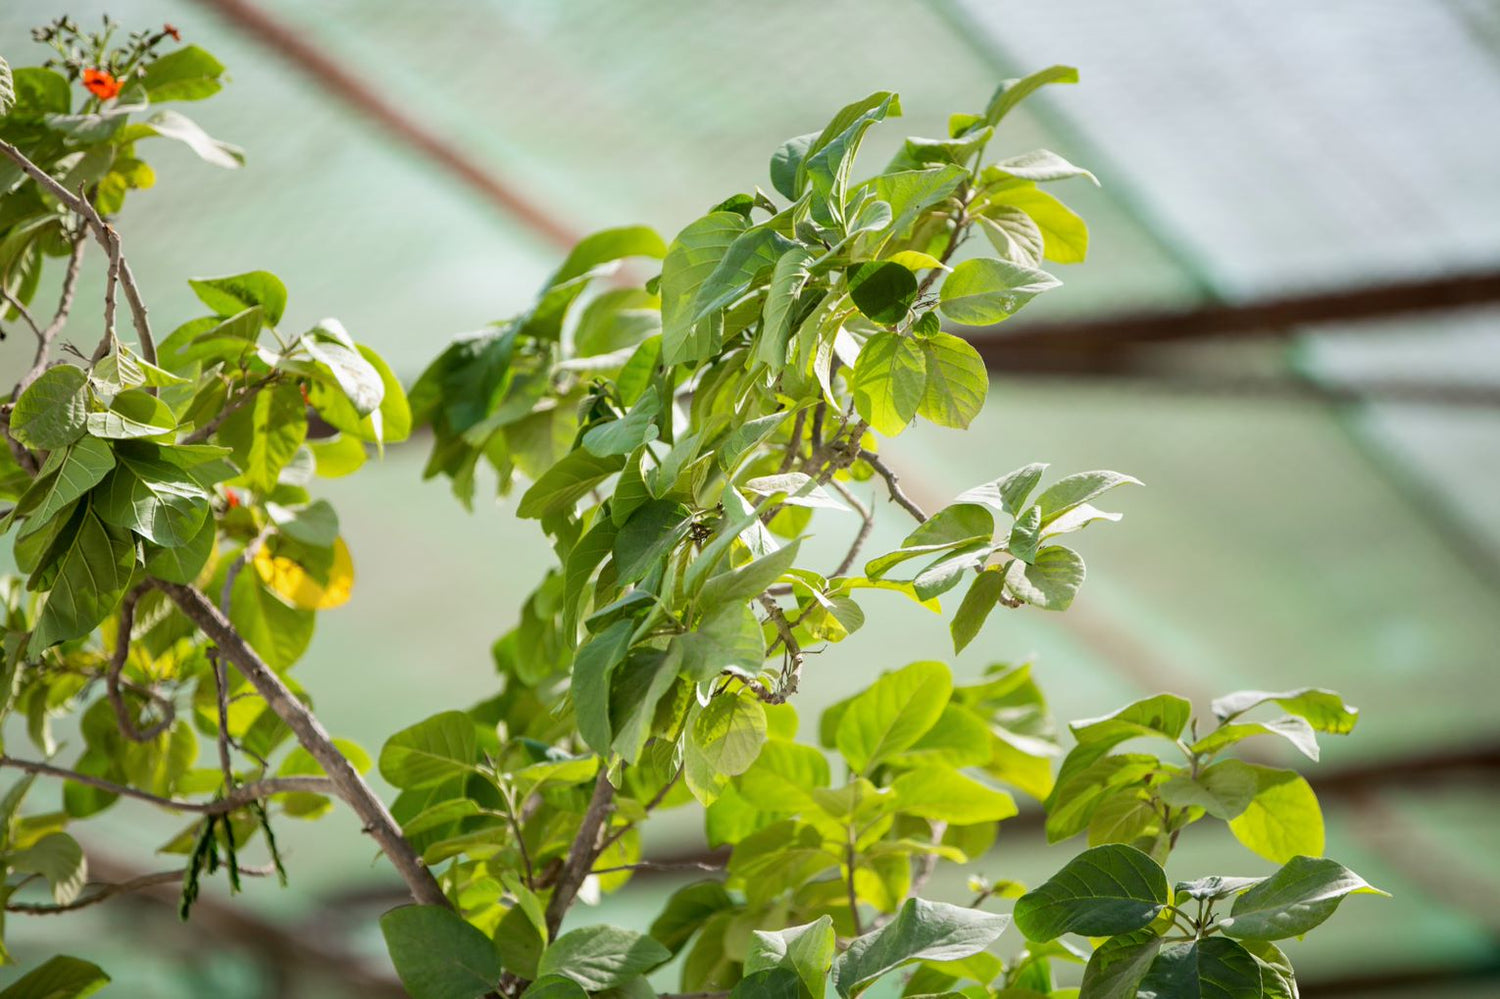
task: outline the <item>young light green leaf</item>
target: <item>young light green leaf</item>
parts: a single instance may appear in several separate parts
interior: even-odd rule
[[[1022,101],[1045,85],[1052,84],[1077,84],[1079,77],[1077,68],[1061,65],[1055,65],[1022,78],[1010,79],[1001,83],[987,105],[983,119],[990,126],[998,125],[1001,120]]]
[[[1308,782],[1294,771],[1257,766],[1252,766],[1257,778],[1257,792],[1242,814],[1229,821],[1230,830],[1244,846],[1274,863],[1286,863],[1298,855],[1320,856],[1324,848],[1324,822],[1316,796]]]
[[[1273,702],[1292,715],[1305,719],[1315,730],[1332,734],[1346,734],[1352,731],[1358,721],[1358,708],[1346,705],[1336,692],[1317,688],[1302,688],[1294,690],[1273,693],[1264,691],[1240,691],[1215,700],[1211,706],[1215,716],[1227,722],[1263,703]]]
[[[918,410],[920,416],[940,426],[964,430],[978,416],[986,399],[989,385],[988,370],[976,349],[964,339],[940,332],[935,336],[922,339],[920,344],[925,360],[926,378]]]
[[[57,955],[18,979],[0,993],[0,999],[82,999],[95,993],[111,982],[110,977],[92,963],[65,955]]]
[[[745,772],[754,762],[766,741],[767,721],[764,706],[749,693],[726,694],[714,696],[705,707],[695,706],[689,715],[683,751],[683,775],[688,786],[703,804],[711,803],[728,778]]]
[[[1055,483],[1038,496],[1036,503],[1042,514],[1042,525],[1048,525],[1069,511],[1120,485],[1129,484],[1142,485],[1140,481],[1131,476],[1111,471],[1089,471],[1068,476]]]
[[[1226,821],[1233,819],[1243,813],[1257,794],[1258,784],[1257,774],[1251,766],[1237,760],[1225,760],[1208,766],[1196,778],[1184,773],[1169,779],[1157,788],[1163,802],[1175,808],[1200,807],[1208,814]]]
[[[1085,850],[1040,887],[1024,895],[1016,904],[1014,915],[1017,926],[1028,939],[1043,942],[1053,940],[1066,932],[1094,936],[1110,936],[1139,930],[1151,923],[1172,898],[1164,870],[1147,855],[1129,846],[1111,844]]]
[[[990,614],[998,604],[999,599],[1003,592],[1005,579],[1003,570],[996,566],[992,566],[980,572],[973,581],[953,617],[950,626],[955,653],[961,652],[978,634]]]
[[[5,860],[11,869],[19,873],[39,875],[48,882],[57,905],[67,905],[76,899],[88,880],[88,867],[83,851],[75,839],[66,833],[54,832],[43,837],[26,849],[9,854]]]
[[[856,410],[880,436],[891,437],[900,434],[915,418],[927,385],[927,354],[917,339],[890,332],[880,332],[871,337],[861,350],[855,364],[850,385]]]
[[[1034,297],[1061,284],[1054,276],[1043,271],[1002,260],[990,258],[972,258],[957,265],[944,281],[939,296],[941,310],[952,322],[972,326],[984,326],[1002,322],[1018,311]]]
[[[835,737],[835,745],[856,773],[866,773],[890,756],[907,750],[938,721],[952,691],[951,672],[942,662],[915,662],[885,675],[848,703],[839,721]]]
[[[1136,701],[1107,715],[1073,722],[1069,725],[1079,745],[1100,745],[1107,748],[1131,738],[1144,737],[1163,738],[1173,742],[1180,737],[1192,713],[1192,703],[1176,695],[1164,693]]]
[[[1009,794],[987,786],[949,767],[926,766],[901,774],[893,783],[898,811],[925,819],[959,825],[1001,821],[1017,815],[1017,807]]]
[[[244,162],[243,151],[231,144],[215,139],[204,131],[197,123],[171,109],[159,112],[151,117],[147,124],[157,135],[184,143],[204,161],[216,166],[232,169],[242,166]]]
[[[787,968],[795,972],[804,987],[804,996],[821,999],[836,952],[836,937],[831,916],[825,915],[814,922],[775,931],[755,931],[743,969],[747,975],[775,968]]]

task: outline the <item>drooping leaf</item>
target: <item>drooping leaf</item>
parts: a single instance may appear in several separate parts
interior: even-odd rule
[[[538,969],[541,975],[560,975],[571,979],[590,992],[614,988],[670,959],[670,952],[650,936],[611,926],[592,926],[573,930],[561,936],[549,946],[543,955]]]
[[[56,564],[56,574],[39,616],[28,647],[32,656],[59,642],[81,637],[92,631],[117,606],[129,583],[135,560],[135,547],[128,532],[105,524],[89,505],[79,507],[66,531],[66,546]]]
[[[478,747],[474,720],[461,711],[447,711],[432,716],[391,736],[382,748],[379,758],[379,769],[382,776],[393,785],[400,788],[413,788],[426,786],[469,773],[477,759]]]
[[[913,897],[904,903],[894,919],[878,930],[855,939],[833,965],[834,986],[845,999],[857,995],[882,975],[914,960],[947,961],[960,960],[983,950],[996,940],[1011,923],[1010,917]]]
[[[830,916],[824,915],[814,922],[777,931],[755,931],[744,966],[747,975],[775,968],[786,968],[795,972],[803,987],[805,996],[821,999],[836,950],[836,936]]]
[[[1046,610],[1061,611],[1069,607],[1085,579],[1086,569],[1082,558],[1071,549],[1061,545],[1053,545],[1039,548],[1029,564],[1019,557],[1008,564],[1005,577],[1006,587],[1019,599],[1029,604]]]
[[[1218,927],[1229,937],[1263,940],[1277,940],[1305,934],[1329,918],[1345,898],[1352,894],[1388,894],[1373,887],[1352,871],[1331,860],[1299,856],[1293,858],[1272,876],[1256,884],[1235,899],[1230,915],[1218,920]]]
[[[975,348],[965,340],[944,332],[931,337],[923,338],[920,345],[925,359],[926,380],[918,410],[920,416],[940,426],[965,430],[982,410],[988,392],[989,382],[988,370]]]
[[[917,339],[890,332],[881,332],[871,337],[862,348],[853,370],[850,387],[857,413],[880,435],[890,437],[901,433],[916,416],[927,385],[927,354]]]

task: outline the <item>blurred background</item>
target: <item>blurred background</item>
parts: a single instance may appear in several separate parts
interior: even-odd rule
[[[247,148],[244,170],[221,172],[164,143],[152,150],[159,189],[133,196],[120,225],[159,330],[198,313],[184,279],[268,268],[288,283],[292,326],[335,314],[410,381],[450,337],[521,309],[576,236],[609,224],[650,223],[667,236],[730,193],[768,185],[764,165],[782,139],[820,128],[836,108],[875,89],[899,90],[907,116],[870,132],[865,162],[880,163],[905,135],[942,135],[948,113],[980,108],[998,81],[1059,62],[1081,67],[1081,86],[1048,88],[1008,118],[994,150],[1052,149],[1100,176],[1056,190],[1092,227],[1089,263],[1057,270],[1065,285],[1001,329],[972,334],[994,374],[988,409],[968,435],[919,425],[887,449],[912,493],[933,504],[1029,460],[1050,460],[1057,472],[1116,467],[1148,483],[1112,502],[1126,521],[1080,539],[1092,576],[1070,612],[998,615],[955,665],[967,677],[993,662],[1031,660],[1060,720],[1102,714],[1137,696],[1170,688],[1198,704],[1241,687],[1331,686],[1363,710],[1360,726],[1305,769],[1324,801],[1330,853],[1396,897],[1350,902],[1309,944],[1289,947],[1308,996],[1476,997],[1500,994],[1500,728],[1500,5],[1493,0],[1070,0],[854,0],[667,3],[614,0],[9,0],[0,5],[0,52],[16,67],[45,59],[28,29],[65,12],[87,24],[106,11],[130,29],[169,21],[228,65],[233,84],[191,113],[214,135]],[[320,486],[337,505],[360,577],[352,604],[323,616],[312,650],[297,669],[331,731],[375,749],[396,728],[494,690],[488,650],[550,557],[534,524],[515,521],[508,501],[464,513],[441,483],[420,481],[425,446],[420,437],[354,477]],[[6,933],[22,965],[61,948],[103,964],[121,996],[398,996],[373,920],[402,894],[346,810],[315,824],[282,823],[293,888],[255,882],[232,902],[215,887],[183,927],[172,895],[122,898],[65,920],[11,916]],[[799,706],[808,733],[820,707],[883,670],[951,649],[941,620],[895,600],[874,607],[864,631],[810,661]],[[122,805],[77,829],[101,878],[169,867],[150,854],[175,830],[151,812]],[[1025,817],[1006,827],[982,872],[1038,882],[1071,855]],[[1267,867],[1207,822],[1185,837],[1170,874],[1263,873]],[[644,925],[676,882],[657,875],[607,901],[608,917]],[[703,841],[691,815],[662,820],[652,855],[690,855]],[[0,346],[0,382],[13,381],[30,349],[20,336]],[[907,525],[882,503],[876,542],[898,543]],[[81,308],[70,332],[82,344],[97,336]]]

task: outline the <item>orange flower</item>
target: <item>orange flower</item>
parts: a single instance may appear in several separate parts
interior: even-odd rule
[[[225,496],[228,509],[235,509],[241,505],[241,501],[236,491],[225,489]]]
[[[121,92],[121,83],[112,75],[106,71],[90,68],[83,71],[82,81],[84,87],[101,100],[108,100],[116,97]]]
[[[175,41],[181,41],[180,32],[175,26],[170,23],[163,24],[163,33],[171,38]]]

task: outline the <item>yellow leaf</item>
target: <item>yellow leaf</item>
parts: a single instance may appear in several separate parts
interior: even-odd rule
[[[333,546],[333,560],[325,579],[318,578],[290,558],[274,555],[264,547],[257,552],[254,561],[257,572],[264,584],[291,605],[303,610],[321,610],[334,608],[346,603],[351,594],[354,577],[351,557],[342,538],[337,538]]]

